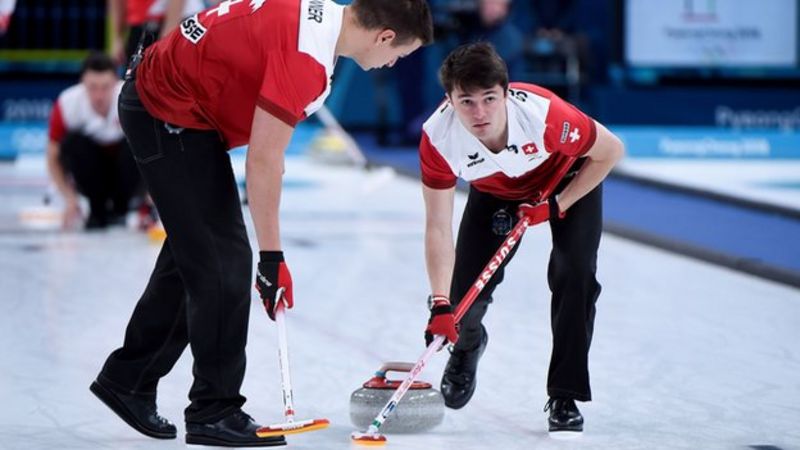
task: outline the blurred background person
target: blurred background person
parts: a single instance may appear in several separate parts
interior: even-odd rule
[[[110,57],[102,53],[91,53],[83,63],[79,83],[64,90],[59,96],[52,109],[49,125],[47,152],[47,167],[51,178],[64,200],[63,226],[68,229],[76,228],[83,224],[84,216],[80,206],[79,194],[87,197],[89,206],[88,217],[85,223],[86,229],[103,228],[111,224],[123,224],[131,199],[139,188],[141,180],[120,126],[117,111],[117,100],[122,84],[116,73],[114,64]]]
[[[533,14],[528,18],[536,36],[546,37],[555,40],[561,39],[576,32],[577,26],[576,8],[578,5],[578,0],[528,0]]]
[[[512,72],[522,56],[522,42],[524,38],[523,33],[509,18],[512,0],[479,0],[478,16],[480,20],[480,27],[476,29],[475,40],[482,40],[492,43],[497,51],[501,54]]]
[[[427,74],[435,73],[444,58],[451,50],[464,43],[482,41],[490,42],[507,64],[511,77],[517,79],[523,64],[526,37],[522,27],[511,21],[510,17],[512,0],[431,0],[430,4],[434,13],[436,40],[432,46],[425,48],[399,63],[396,74],[401,103],[403,128],[400,140],[402,144],[415,145],[419,142],[422,122],[443,98],[436,78]]]
[[[0,0],[0,35],[4,34],[7,30],[10,23],[11,16],[13,13],[16,0]]]
[[[523,28],[510,20],[512,0],[439,0],[440,16],[439,27],[441,42],[449,50],[461,44],[470,42],[485,41],[491,43],[501,57],[506,61],[513,78],[513,71],[518,66],[523,55],[523,44],[525,40]]]
[[[188,17],[204,9],[206,5],[203,0],[107,0],[107,9],[110,21],[112,40],[110,52],[117,63],[126,64],[128,59],[135,51],[142,35],[146,31],[152,34],[153,38],[160,38],[172,31],[183,18]],[[145,46],[152,42],[147,42]]]
[[[524,26],[527,34],[524,46],[522,68],[518,64],[517,71],[522,70],[525,78],[532,79],[570,101],[576,103],[581,101],[582,90],[588,83],[588,74],[590,70],[590,59],[589,40],[581,20],[592,16],[586,12],[590,8],[587,2],[579,0],[517,0],[512,15],[519,26]]]

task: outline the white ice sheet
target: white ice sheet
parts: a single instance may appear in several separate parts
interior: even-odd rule
[[[603,293],[600,298],[590,363],[594,401],[580,406],[586,418],[585,434],[574,441],[554,441],[548,436],[542,407],[546,401],[545,382],[550,349],[549,298],[545,277],[550,232],[543,226],[529,231],[485,320],[491,338],[478,373],[478,390],[467,408],[447,412],[443,425],[426,434],[390,436],[388,449],[727,449],[769,444],[785,449],[800,448],[800,291],[604,235],[599,262]],[[385,360],[415,360],[422,351],[428,289],[423,262],[423,210],[419,184],[383,170],[368,173],[314,165],[301,158],[289,160],[282,206],[282,236],[295,283],[295,308],[287,316],[296,408],[300,417],[328,417],[333,425],[325,431],[287,437],[291,449],[350,449],[349,395]],[[121,344],[125,325],[153,265],[159,248],[141,235],[118,229],[103,233],[67,234],[5,232],[0,240],[0,449],[161,449],[184,448],[182,414],[192,377],[188,351],[159,387],[159,410],[179,425],[178,441],[156,441],[135,433],[90,394],[88,387],[109,352]],[[245,409],[263,423],[278,421],[281,415],[275,329],[253,296],[248,349],[248,367],[243,390],[249,400]],[[439,353],[422,377],[437,384],[447,356]]]

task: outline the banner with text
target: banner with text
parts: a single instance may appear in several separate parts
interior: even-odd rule
[[[790,68],[798,66],[798,0],[673,0],[627,0],[625,4],[625,55],[627,63],[633,66],[660,67],[754,67]]]

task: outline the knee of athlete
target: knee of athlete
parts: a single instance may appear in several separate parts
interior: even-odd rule
[[[475,325],[479,324],[486,313],[489,305],[493,301],[491,296],[477,298],[466,313],[464,315],[461,322],[463,326],[469,326],[475,324]]]
[[[575,274],[592,273],[596,272],[597,256],[596,252],[591,253],[577,249],[572,250],[561,248],[554,248],[550,258],[549,270],[552,272],[559,272],[567,274]]]
[[[590,264],[577,265],[573,264],[556,267],[551,266],[548,276],[549,286],[552,291],[571,292],[583,291],[597,284],[596,277],[596,265]]]
[[[592,258],[575,258],[569,266],[569,269],[572,276],[578,279],[593,279],[597,270],[596,259]]]
[[[234,298],[245,298],[250,296],[251,291],[253,284],[250,276],[245,276],[240,272],[234,273],[231,272],[223,274],[223,287],[225,295]]]

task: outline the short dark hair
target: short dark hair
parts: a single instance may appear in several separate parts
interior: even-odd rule
[[[489,42],[477,42],[460,46],[453,50],[444,60],[439,70],[439,79],[448,96],[456,86],[467,93],[479,89],[489,89],[499,84],[506,91],[509,84],[509,78],[506,64]]]
[[[355,14],[356,19],[361,26],[369,30],[378,29],[391,29],[397,34],[392,46],[404,45],[416,39],[420,40],[423,46],[433,42],[433,22],[431,12],[426,0],[354,0],[351,5]]]
[[[107,54],[99,52],[92,52],[82,63],[80,74],[82,77],[87,71],[100,72],[105,72],[107,71],[116,72],[116,68],[114,63],[110,57]]]

